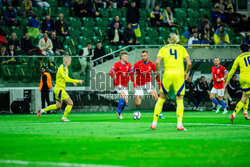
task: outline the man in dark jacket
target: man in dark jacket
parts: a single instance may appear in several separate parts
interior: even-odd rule
[[[238,76],[234,75],[233,76],[229,83],[228,84],[228,88],[227,86],[228,90],[228,94],[229,93],[231,97],[235,98],[239,98],[240,99],[242,95],[242,92],[241,87],[239,81],[237,81],[237,77]]]
[[[163,21],[163,17],[161,11],[160,13],[160,9],[159,5],[155,5],[155,7],[152,12],[151,11],[150,18],[151,26],[155,27],[159,27],[162,26],[163,22],[161,21]]]
[[[140,16],[140,12],[138,8],[136,8],[136,3],[137,2],[133,1],[131,2],[131,6],[127,11],[126,17],[127,23],[127,24],[131,23],[129,24],[138,24],[139,22]]]
[[[46,31],[49,33],[53,32],[55,29],[55,24],[53,18],[52,20],[48,14],[45,19],[44,19],[42,23],[42,27],[41,28],[43,33]]]
[[[60,40],[56,37],[56,33],[54,32],[51,33],[51,38],[53,46],[53,51],[55,55],[61,55],[65,53],[64,49],[63,51],[63,46]]]
[[[65,22],[63,18],[63,14],[61,12],[59,15],[59,20],[56,21],[55,25],[56,33],[60,36],[69,36],[68,26],[66,22]]]
[[[101,16],[98,10],[95,0],[88,0],[87,4],[86,2],[86,6],[87,12],[89,17],[95,17],[93,18],[97,17],[101,17]]]
[[[105,55],[105,51],[103,47],[102,48],[102,43],[99,41],[98,40],[96,48],[94,50],[94,57],[93,55],[92,60],[94,60],[104,55]],[[94,65],[96,65],[100,63],[102,61],[100,60],[96,60],[98,61],[94,61]]]
[[[121,45],[119,44],[123,43],[122,36],[122,32],[119,28],[119,24],[117,21],[114,25],[114,27],[109,30],[108,35],[108,40],[109,40],[111,45]]]
[[[76,16],[81,18],[84,17],[88,17],[88,13],[85,5],[83,1],[84,0],[79,0],[75,2],[74,5],[74,11]]]
[[[29,33],[26,33],[25,36],[25,38],[22,38],[21,41],[21,50],[25,53],[23,54],[30,55],[37,54],[37,49],[39,48],[34,47],[31,40],[29,38]]]
[[[236,14],[234,12],[233,14],[232,8],[229,8],[227,13],[225,15],[225,20],[224,20],[227,25],[231,27],[236,27],[237,25],[237,21],[238,19]]]
[[[197,104],[199,105],[202,100],[205,99],[209,99],[209,92],[210,94],[209,87],[207,81],[206,81],[204,76],[201,76],[200,80],[196,83],[197,95],[198,99],[197,97]]]
[[[135,45],[136,43],[136,38],[134,30],[131,29],[131,24],[128,24],[127,27],[124,32],[123,37],[124,43],[127,45]]]
[[[45,108],[45,99],[47,103],[47,106],[51,105],[50,104],[49,94],[50,90],[52,87],[52,83],[50,74],[47,71],[46,73],[46,68],[47,67],[43,66],[41,68],[42,75],[40,81],[40,86],[41,96],[42,104],[42,108]]]
[[[8,26],[16,26],[20,25],[20,22],[18,20],[17,13],[16,9],[13,8],[11,4],[8,4],[6,9],[4,11],[4,17],[5,25]]]
[[[193,82],[192,81],[192,77],[189,77],[185,83],[185,97],[192,101],[194,105],[194,109],[192,110],[197,110],[197,111],[199,110],[199,106],[196,99],[196,94],[195,90],[196,88]]]

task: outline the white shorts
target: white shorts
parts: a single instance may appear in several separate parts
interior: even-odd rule
[[[224,95],[225,89],[217,89],[213,87],[211,91],[211,93],[217,94],[218,96],[223,97],[224,97]]]
[[[125,87],[121,85],[117,85],[115,88],[116,91],[120,94],[122,92],[124,92],[127,97],[128,95],[128,91],[127,87]]]
[[[144,85],[138,86],[136,86],[135,95],[136,96],[143,96],[144,94],[144,90],[147,90],[148,93],[152,93],[151,92],[156,90],[152,84],[151,82],[148,83]]]

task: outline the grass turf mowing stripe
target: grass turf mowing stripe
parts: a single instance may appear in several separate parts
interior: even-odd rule
[[[55,166],[72,167],[123,167],[121,166],[105,165],[88,164],[77,163],[73,163],[57,162],[35,162],[29,161],[13,160],[0,160],[0,165],[1,163],[4,164],[8,164],[23,165],[27,166],[28,165],[45,166]]]

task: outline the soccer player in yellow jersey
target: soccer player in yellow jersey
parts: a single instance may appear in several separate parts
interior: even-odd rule
[[[160,97],[155,105],[153,122],[150,128],[154,130],[155,129],[156,129],[158,119],[160,114],[162,110],[163,105],[166,99],[166,95],[167,95],[171,88],[173,88],[176,96],[177,108],[176,107],[177,121],[178,121],[177,126],[177,130],[187,130],[183,127],[182,123],[184,107],[183,102],[183,98],[185,94],[185,80],[186,80],[191,67],[191,62],[188,54],[186,50],[183,46],[177,44],[179,41],[179,36],[173,33],[172,32],[169,36],[168,40],[169,44],[163,47],[159,50],[158,55],[156,61],[156,68],[157,76],[159,77],[160,62],[163,60],[164,64],[164,73],[162,78],[160,94]],[[187,64],[186,71],[184,71],[184,60],[185,60]]]
[[[71,62],[71,57],[69,56],[64,56],[63,59],[63,63],[58,69],[56,76],[56,83],[54,88],[54,92],[56,99],[56,104],[51,105],[44,109],[38,109],[37,116],[38,120],[42,113],[52,110],[57,110],[55,109],[61,108],[63,102],[65,102],[67,105],[64,113],[62,119],[63,122],[69,121],[67,118],[67,117],[71,110],[73,106],[73,102],[65,90],[66,84],[66,82],[73,83],[76,88],[77,84],[78,83],[83,84],[83,80],[77,80],[69,78],[68,73],[68,66],[70,66]]]
[[[242,97],[240,101],[238,102],[233,114],[230,115],[230,118],[232,122],[232,124],[234,120],[239,111],[243,108],[244,112],[244,116],[246,120],[249,120],[248,111],[247,113],[249,103],[250,89],[250,55],[249,48],[247,44],[242,44],[240,47],[241,54],[235,59],[234,63],[226,81],[226,83],[224,87],[226,87],[228,83],[238,67],[239,66],[240,68],[239,81],[243,91]]]

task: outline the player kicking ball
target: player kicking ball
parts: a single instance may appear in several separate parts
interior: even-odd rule
[[[228,83],[238,67],[238,65],[240,69],[239,80],[240,84],[243,91],[242,97],[240,101],[238,102],[234,111],[233,114],[230,115],[231,122],[233,123],[236,116],[243,107],[244,112],[244,116],[246,120],[250,120],[250,118],[248,115],[248,110],[250,91],[250,55],[249,48],[247,44],[241,44],[240,48],[241,54],[235,60],[231,70],[226,81],[225,88],[228,84]]]
[[[212,67],[212,76],[209,82],[210,84],[213,80],[214,81],[214,85],[211,91],[210,98],[211,100],[217,107],[216,113],[219,113],[222,105],[222,107],[223,111],[224,110],[223,114],[227,114],[228,112],[226,108],[226,104],[224,100],[223,100],[225,89],[224,87],[225,81],[228,75],[228,72],[225,67],[222,66],[221,67],[219,58],[215,57],[217,58],[214,58],[214,65],[216,65]],[[218,98],[220,102],[220,104],[219,103],[217,99],[216,100],[216,95],[218,95]],[[221,106],[219,105],[221,104]]]
[[[66,84],[66,82],[73,83],[76,88],[77,84],[78,83],[83,84],[83,80],[77,80],[69,78],[68,73],[69,73],[68,68],[70,66],[71,62],[71,57],[69,56],[64,56],[63,59],[63,63],[58,69],[56,76],[56,82],[54,90],[54,92],[56,100],[56,104],[51,105],[44,109],[38,109],[37,116],[38,120],[39,119],[41,114],[45,112],[58,109],[62,107],[62,103],[64,102],[68,105],[66,107],[61,121],[63,122],[67,122],[71,120],[66,119],[71,110],[73,106],[73,102],[65,90]]]
[[[166,99],[166,95],[167,95],[171,88],[173,88],[176,96],[176,101],[177,105],[176,110],[178,124],[177,122],[177,130],[184,131],[186,130],[183,126],[182,122],[184,109],[183,98],[185,94],[185,80],[186,80],[191,67],[191,62],[188,54],[186,50],[183,46],[177,44],[179,41],[179,36],[173,33],[172,32],[169,36],[168,40],[169,44],[161,48],[158,53],[156,61],[156,69],[157,77],[159,77],[160,62],[163,60],[164,64],[164,72],[161,84],[160,96],[155,106],[154,112],[154,116],[152,126],[151,124],[150,129],[156,129],[158,119],[160,114],[162,110],[163,105]],[[184,71],[184,60],[187,62],[186,71]]]
[[[117,113],[118,119],[123,119],[122,112],[125,108],[128,101],[128,90],[127,86],[128,82],[132,76],[133,72],[131,64],[128,61],[127,63],[128,57],[128,52],[124,51],[120,52],[120,61],[119,61],[116,63],[114,65],[111,69],[109,73],[109,74],[113,79],[114,86],[116,90],[120,95],[120,100],[119,98]]]
[[[143,59],[135,63],[133,70],[136,74],[136,82],[135,99],[135,103],[136,107],[139,107],[141,103],[141,98],[144,94],[143,90],[147,90],[147,91],[152,97],[155,101],[156,103],[158,100],[158,95],[156,90],[152,84],[151,81],[151,75],[152,69],[155,73],[156,72],[155,68],[155,64],[149,60],[149,56],[148,51],[144,50],[143,50],[141,54],[142,58]],[[159,90],[160,88],[160,77],[156,77],[155,79],[156,79],[159,85]],[[159,117],[160,119],[164,119],[162,112]]]

